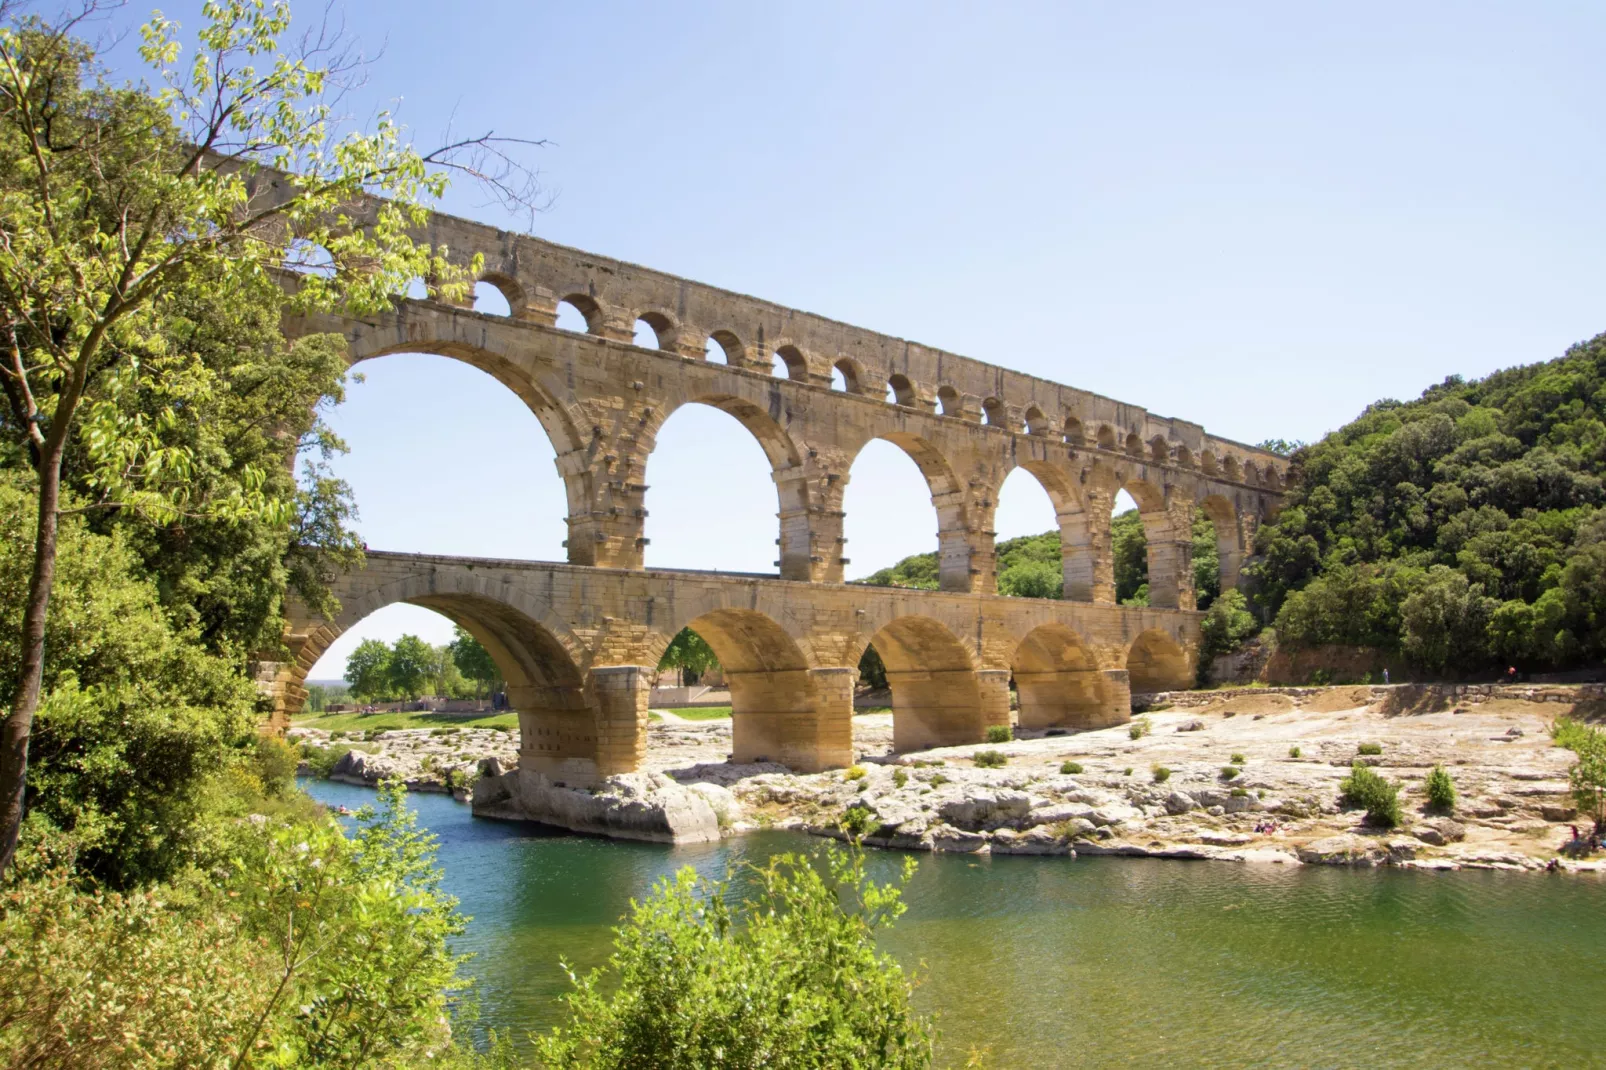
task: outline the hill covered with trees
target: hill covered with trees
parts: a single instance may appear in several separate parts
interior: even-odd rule
[[[1425,670],[1474,672],[1511,664],[1523,669],[1556,669],[1596,662],[1606,656],[1606,404],[1606,334],[1573,347],[1555,361],[1504,370],[1474,382],[1451,377],[1413,401],[1380,400],[1351,423],[1294,454],[1294,485],[1279,518],[1261,529],[1250,574],[1256,601],[1272,619],[1281,645],[1353,644],[1405,655]]]

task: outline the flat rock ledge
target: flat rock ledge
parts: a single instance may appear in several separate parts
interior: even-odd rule
[[[720,790],[707,785],[683,786],[658,772],[615,775],[593,789],[562,787],[535,771],[517,770],[481,777],[474,787],[471,806],[475,816],[516,821],[532,821],[581,833],[623,839],[679,844],[717,841],[721,837],[719,799],[709,797]]]

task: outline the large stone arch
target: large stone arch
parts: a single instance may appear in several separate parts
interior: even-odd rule
[[[1063,466],[1044,459],[1018,458],[1005,466],[994,501],[1001,495],[1003,483],[1015,469],[1024,470],[1036,480],[1048,496],[1053,507],[1060,536],[1060,551],[1063,582],[1062,599],[1092,602],[1099,548],[1098,532],[1100,525],[1093,520],[1081,489],[1073,480],[1071,473]],[[1107,507],[1102,522],[1107,547],[1109,518]]]
[[[785,579],[811,579],[812,540],[810,536],[810,490],[802,453],[790,434],[769,411],[744,398],[722,393],[700,393],[664,406],[645,422],[637,439],[643,476],[650,487],[649,468],[659,433],[673,415],[692,405],[703,405],[728,414],[751,435],[765,455],[776,487],[781,573]]]
[[[1236,506],[1229,498],[1219,493],[1208,493],[1199,502],[1199,506],[1210,520],[1214,529],[1218,554],[1218,569],[1221,593],[1238,587],[1247,547],[1243,545],[1242,530]]]
[[[1131,691],[1137,693],[1190,689],[1195,681],[1186,650],[1169,633],[1157,628],[1151,628],[1139,634],[1127,648],[1126,665]]]
[[[767,613],[746,608],[718,608],[703,613],[685,624],[704,639],[718,657],[732,696],[733,759],[738,762],[775,761],[802,773],[843,766],[851,762],[852,673],[846,669],[814,670],[798,642]]]
[[[1121,484],[1137,504],[1145,535],[1149,580],[1149,603],[1155,607],[1193,609],[1195,605],[1192,571],[1192,537],[1193,497],[1173,493],[1173,488],[1150,481],[1141,470],[1128,473]]]
[[[1011,669],[1019,698],[1019,721],[1021,728],[1034,729],[1057,727],[1092,729],[1123,723],[1130,719],[1130,700],[1125,671],[1102,671],[1089,647],[1076,632],[1062,623],[1049,623],[1037,626],[1019,642],[1011,659]]]
[[[938,518],[938,564],[940,589],[947,591],[969,591],[972,586],[972,520],[967,498],[967,485],[960,480],[950,459],[930,440],[912,432],[890,431],[868,438],[859,444],[847,462],[848,472],[870,441],[881,439],[898,447],[913,461],[925,480]]]
[[[947,626],[931,616],[899,615],[871,634],[865,645],[874,645],[884,664],[893,701],[894,750],[905,751],[983,741],[990,718],[986,706],[974,656]],[[1004,714],[1007,721],[1007,689]]]

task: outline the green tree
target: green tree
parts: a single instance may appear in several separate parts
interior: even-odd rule
[[[389,653],[387,672],[390,693],[406,699],[417,699],[422,695],[436,666],[436,661],[433,648],[417,636],[405,634],[395,642]]]
[[[1200,639],[1199,668],[1201,681],[1206,677],[1210,660],[1217,656],[1235,651],[1260,630],[1259,623],[1248,609],[1247,599],[1239,590],[1229,590],[1213,602],[1200,622]]]
[[[884,662],[873,644],[868,644],[862,654],[858,666],[860,685],[870,689],[885,689],[889,686]]]
[[[56,594],[49,622],[41,684],[44,694],[33,733],[33,768],[27,801],[32,825],[66,834],[76,845],[78,870],[115,889],[167,876],[204,858],[219,834],[213,808],[215,792],[254,741],[255,693],[235,661],[206,653],[192,629],[174,627],[162,609],[155,585],[140,575],[140,558],[125,545],[122,534],[95,535],[81,515],[69,515],[58,529]],[[21,619],[32,564],[29,539],[35,503],[13,475],[0,474],[0,665],[16,672]]]
[[[998,577],[998,593],[1005,596],[1056,599],[1062,597],[1063,585],[1063,572],[1057,565],[1043,562],[1021,562],[1001,572]]]
[[[657,668],[661,670],[680,669],[686,672],[690,681],[721,667],[718,658],[713,650],[699,634],[689,628],[683,628],[671,641],[660,658]]]
[[[278,45],[289,24],[288,6],[255,0],[220,0],[207,6],[194,63],[181,64],[176,25],[158,16],[143,29],[140,54],[156,73],[159,90],[113,84],[67,18],[58,25],[13,17],[0,31],[0,271],[0,312],[6,341],[3,378],[8,446],[33,472],[37,505],[31,572],[19,626],[19,666],[0,733],[0,873],[11,864],[24,811],[29,738],[41,695],[48,616],[63,503],[63,468],[70,453],[81,450],[90,507],[134,511],[166,522],[182,516],[249,518],[288,527],[295,511],[264,493],[265,471],[251,466],[216,484],[194,483],[195,445],[164,433],[201,418],[222,388],[215,368],[163,340],[172,309],[188,295],[209,292],[224,302],[277,285],[275,269],[304,267],[308,248],[328,254],[327,270],[307,272],[280,299],[289,311],[343,306],[355,312],[381,311],[416,275],[436,280],[446,295],[463,293],[470,275],[412,236],[426,219],[425,200],[440,195],[456,154],[488,147],[488,138],[423,155],[404,142],[397,124],[382,114],[369,132],[341,128],[328,101],[341,90],[341,70],[318,65],[331,43],[313,34],[302,53],[285,55]],[[154,417],[122,402],[141,383],[156,384]],[[257,183],[266,165],[289,172],[273,183]]]
[[[353,696],[360,701],[375,701],[384,699],[392,695],[391,648],[378,639],[364,639],[348,657],[345,669],[345,679]]]
[[[911,984],[894,960],[876,951],[874,935],[902,913],[901,885],[876,885],[865,876],[862,851],[831,848],[814,859],[787,853],[751,870],[752,893],[743,904],[726,885],[701,882],[689,866],[660,884],[616,932],[615,951],[606,969],[573,981],[569,1023],[537,1041],[540,1059],[552,1068],[699,1067],[926,1067],[932,1062],[932,1030],[911,1008]],[[904,867],[903,882],[914,872],[912,859]]]
[[[484,646],[462,627],[456,625],[453,640],[449,647],[452,659],[462,676],[476,684],[478,695],[482,696],[496,690],[502,683],[501,672]]]

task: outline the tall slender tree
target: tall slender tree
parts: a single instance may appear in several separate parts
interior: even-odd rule
[[[220,383],[208,366],[163,339],[169,305],[201,289],[222,294],[280,284],[287,268],[297,284],[282,287],[284,308],[300,312],[341,307],[360,314],[380,311],[417,276],[429,279],[445,297],[462,296],[477,269],[415,238],[454,169],[481,178],[510,205],[533,207],[533,176],[506,155],[510,140],[487,135],[420,152],[387,113],[362,130],[344,126],[334,110],[358,64],[343,37],[318,29],[283,49],[291,25],[288,3],[265,0],[207,0],[193,53],[184,60],[176,24],[158,15],[141,29],[140,55],[154,73],[154,87],[114,85],[81,33],[99,6],[87,0],[77,14],[50,23],[0,3],[0,359],[7,412],[3,427],[33,472],[37,502],[33,562],[21,624],[18,665],[3,667],[9,701],[0,730],[0,876],[9,868],[24,814],[29,736],[39,699],[59,521],[64,508],[120,508],[153,516],[252,516],[288,526],[292,511],[280,498],[261,493],[261,474],[244,473],[228,492],[213,498],[191,486],[192,453],[162,432],[190,420]],[[77,448],[83,452],[88,501],[63,502],[62,459]],[[118,399],[157,376],[167,402],[153,411],[119,404]]]

